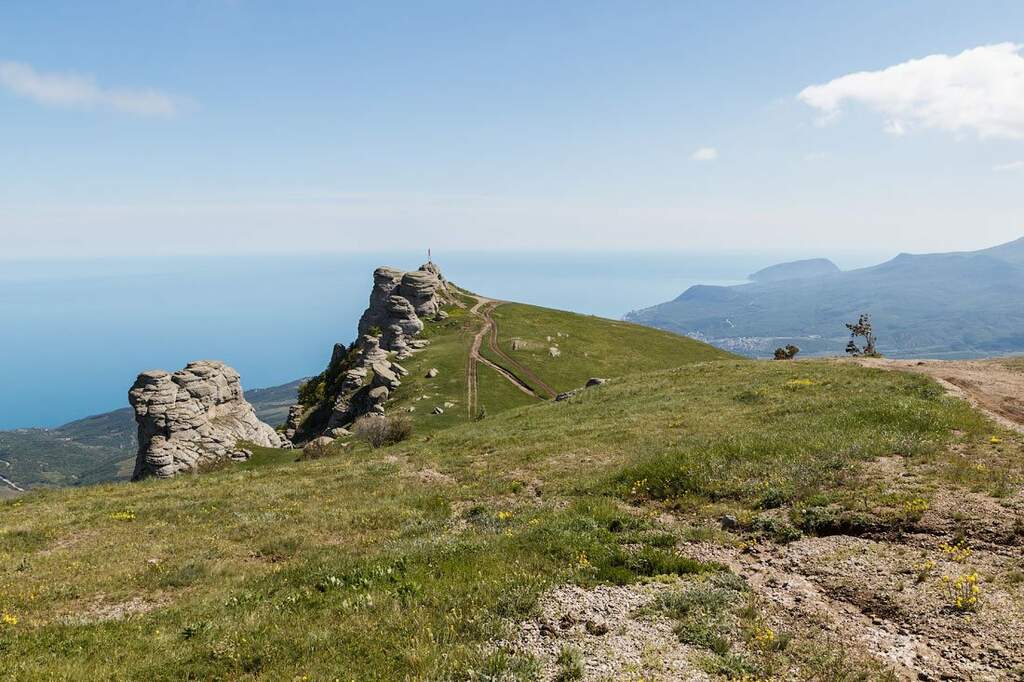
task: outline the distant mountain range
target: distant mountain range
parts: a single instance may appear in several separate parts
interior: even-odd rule
[[[28,488],[36,486],[72,486],[127,478],[131,475],[137,447],[136,427],[132,410],[128,407],[71,422],[54,429],[35,428],[0,431],[0,476],[9,482],[0,481],[0,497],[16,492],[13,487]],[[246,391],[245,395],[261,420],[276,426],[284,423],[290,406],[296,402],[298,386],[305,380],[300,379],[279,386]]]
[[[914,255],[905,253],[876,266],[842,272],[825,258],[774,265],[750,276],[751,283],[732,286],[693,285],[673,301],[629,313],[625,319],[691,336],[722,348],[752,356],[770,356],[776,347],[793,343],[809,354],[842,353],[848,338],[844,323],[855,321],[860,313],[871,313],[882,354],[901,357],[971,357],[1024,351],[1024,238],[980,251]]]

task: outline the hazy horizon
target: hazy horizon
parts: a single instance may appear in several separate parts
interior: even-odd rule
[[[398,250],[394,253],[336,254],[278,257],[217,257],[27,261],[0,271],[0,315],[8,324],[0,370],[7,380],[0,398],[0,429],[57,426],[72,420],[126,406],[126,393],[137,373],[150,368],[178,369],[188,361],[203,358],[223,359],[240,371],[245,388],[269,387],[322,371],[333,343],[353,341],[356,321],[366,305],[372,284],[372,270],[380,264],[415,269],[427,255]],[[651,253],[623,255],[617,252],[504,254],[447,252],[433,255],[450,279],[460,285],[491,296],[618,319],[628,311],[672,299],[692,284],[734,284],[764,266],[805,254],[737,252],[719,258],[703,253]],[[836,260],[841,267],[856,267],[877,262],[869,255]]]

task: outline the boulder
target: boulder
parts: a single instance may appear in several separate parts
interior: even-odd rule
[[[329,447],[334,442],[334,438],[326,436],[320,436],[308,442],[303,448],[303,457],[310,459],[314,459],[322,457],[326,454]]]
[[[374,376],[372,383],[375,386],[385,386],[390,391],[394,391],[402,384],[397,375],[392,369],[391,363],[385,361],[375,363],[371,366]]]
[[[439,373],[437,369],[435,368],[430,368],[427,372],[425,376],[428,378],[435,378],[437,377]]]
[[[607,380],[603,378],[592,377],[586,382],[585,387],[588,388],[605,384]]]
[[[252,407],[244,398],[239,375],[234,369],[219,361],[197,361],[172,374],[162,370],[141,372],[129,392],[129,401],[134,411],[138,429],[138,450],[132,480],[153,476],[164,478],[196,470],[202,465],[225,459],[248,459],[249,452],[237,446],[240,440],[268,447],[280,447],[287,442],[274,429],[257,418]]]

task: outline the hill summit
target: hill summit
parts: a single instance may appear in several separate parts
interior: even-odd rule
[[[826,258],[809,259],[793,261],[774,265],[762,269],[748,276],[749,281],[762,283],[773,282],[791,279],[809,278],[838,273],[840,269],[830,260]]]

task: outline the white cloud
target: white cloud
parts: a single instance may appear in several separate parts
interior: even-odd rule
[[[885,132],[900,135],[917,126],[959,133],[972,131],[981,138],[1001,138],[1024,139],[1024,58],[1021,54],[1024,44],[1000,43],[966,50],[955,56],[938,54],[908,61],[880,70],[848,74],[824,84],[809,86],[799,93],[798,99],[822,112],[818,123],[825,124],[835,120],[846,102],[858,102],[886,116]]]
[[[179,112],[181,103],[165,93],[154,89],[124,89],[104,88],[98,85],[92,76],[60,73],[41,73],[28,64],[9,61],[0,61],[0,86],[17,95],[45,105],[74,108],[102,108],[125,113],[146,116],[173,117]]]
[[[716,148],[712,147],[701,147],[694,151],[690,158],[697,161],[715,161],[718,157],[718,152]]]
[[[993,166],[993,170],[997,172],[1004,172],[1024,170],[1024,160],[1014,161]]]

